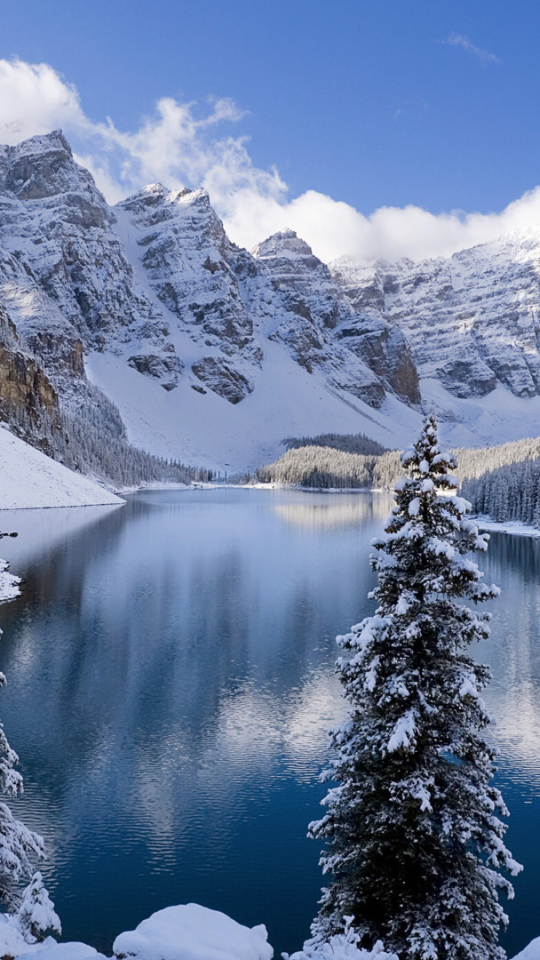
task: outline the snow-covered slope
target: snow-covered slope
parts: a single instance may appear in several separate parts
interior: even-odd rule
[[[87,375],[118,405],[133,443],[160,455],[231,470],[255,467],[284,451],[280,443],[286,436],[325,432],[364,432],[386,445],[399,445],[418,428],[422,410],[435,409],[442,420],[446,443],[486,444],[538,433],[540,406],[539,312],[540,308],[540,238],[532,236],[510,238],[457,254],[448,260],[386,264],[361,269],[346,261],[326,267],[291,230],[274,235],[249,253],[230,242],[204,190],[172,191],[157,183],[110,209],[87,171],[76,165],[63,135],[58,131],[11,147],[0,147],[0,303],[17,326],[21,349],[35,356],[72,416],[96,398],[87,388]]]
[[[0,427],[0,510],[45,507],[82,506],[104,504],[123,504],[122,500],[89,479],[73,472],[11,434],[7,429]]]
[[[322,374],[311,375],[300,367],[277,345],[269,342],[265,350],[265,362],[256,379],[256,387],[239,405],[233,405],[210,389],[203,395],[194,390],[191,378],[183,378],[174,392],[165,392],[157,383],[142,378],[113,355],[93,353],[88,357],[87,374],[117,405],[126,424],[130,439],[154,454],[176,457],[181,449],[183,462],[229,471],[251,470],[274,459],[284,451],[283,438],[327,432],[364,433],[374,436],[385,446],[400,446],[403,435],[410,436],[419,428],[420,415],[391,396],[386,402],[384,410],[374,410],[358,399],[328,388]]]

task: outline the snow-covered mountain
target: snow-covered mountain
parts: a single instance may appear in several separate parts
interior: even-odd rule
[[[413,263],[406,260],[393,265],[379,264],[370,269],[359,268],[348,260],[333,263],[333,277],[339,282],[353,306],[366,319],[398,325],[411,348],[420,377],[437,379],[456,398],[482,397],[492,392],[498,383],[506,385],[515,397],[534,397],[540,392],[540,231],[538,236],[514,236],[459,252],[450,258]]]
[[[328,432],[363,432],[387,446],[400,445],[416,431],[422,410],[436,408],[448,440],[458,444],[482,444],[536,434],[540,411],[540,359],[538,343],[538,306],[540,302],[540,239],[519,237],[461,252],[451,259],[360,268],[345,260],[326,267],[291,230],[274,235],[250,253],[231,243],[204,190],[169,191],[157,183],[111,209],[86,171],[75,163],[63,134],[57,132],[0,149],[0,305],[17,328],[18,348],[52,386],[71,415],[100,401],[91,379],[119,408],[132,441],[153,453],[225,469],[253,468],[279,454],[283,437]]]

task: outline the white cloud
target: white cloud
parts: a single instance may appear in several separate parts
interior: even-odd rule
[[[249,248],[275,231],[290,227],[311,244],[316,254],[327,261],[344,254],[365,262],[380,259],[394,260],[405,256],[414,259],[443,255],[493,239],[506,232],[538,230],[540,222],[540,186],[496,214],[451,212],[436,215],[417,207],[382,207],[367,217],[348,204],[311,190],[289,199],[287,187],[275,169],[263,170],[253,165],[245,138],[219,135],[222,125],[237,122],[243,114],[231,100],[215,100],[202,115],[196,105],[165,98],[157,102],[154,115],[144,118],[135,132],[120,130],[111,120],[95,123],[84,114],[77,91],[46,64],[0,61],[0,141],[15,143],[24,138],[62,126],[75,149],[78,160],[93,171],[96,181],[111,203],[158,179],[171,187],[202,185],[208,189],[213,203],[223,220],[232,239]]]
[[[76,89],[65,81],[47,64],[32,65],[21,61],[0,60],[0,143],[15,144],[30,136],[49,132],[54,128],[62,125],[73,127],[85,122]]]
[[[484,65],[490,63],[500,63],[500,59],[495,54],[477,46],[466,36],[458,33],[454,33],[443,43],[454,46],[460,47],[480,60]]]

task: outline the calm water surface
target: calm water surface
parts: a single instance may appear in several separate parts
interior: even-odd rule
[[[114,936],[165,905],[193,901],[222,910],[248,926],[265,921],[275,951],[298,949],[309,932],[321,886],[317,843],[306,839],[307,823],[318,816],[324,789],[317,780],[328,746],[327,729],[345,713],[333,667],[337,651],[333,638],[374,609],[366,594],[374,583],[368,562],[370,540],[381,530],[391,504],[386,496],[231,490],[141,493],[122,507],[0,513],[1,528],[18,529],[19,540],[2,541],[2,552],[26,580],[23,597],[1,608],[0,667],[9,677],[0,705],[9,740],[20,755],[26,790],[15,813],[45,836],[49,855],[44,872],[67,936],[109,950]],[[487,578],[503,587],[502,599],[494,604],[493,638],[478,651],[495,672],[487,700],[499,723],[491,733],[501,752],[498,779],[512,813],[507,843],[526,867],[509,908],[512,923],[504,942],[511,955],[540,932],[540,592],[538,588],[540,541],[493,535],[489,555],[483,564]]]

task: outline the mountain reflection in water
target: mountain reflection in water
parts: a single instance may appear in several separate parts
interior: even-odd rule
[[[306,494],[316,502],[308,502],[276,504],[275,513],[288,524],[314,528],[347,527],[373,521],[389,514],[392,507],[392,500],[390,496],[380,495],[375,503],[370,492],[360,492],[356,494]]]

